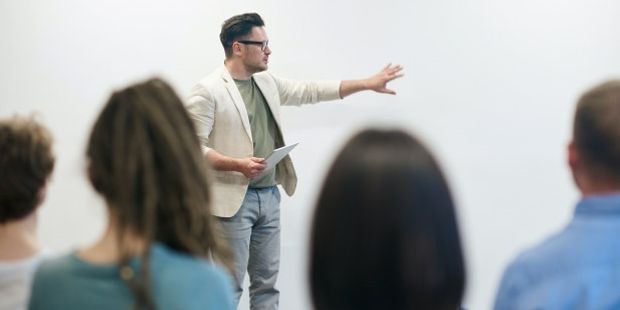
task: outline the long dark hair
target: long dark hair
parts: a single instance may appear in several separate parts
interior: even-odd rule
[[[202,156],[192,122],[180,100],[171,87],[161,79],[153,79],[127,87],[113,93],[94,124],[88,144],[86,155],[89,162],[89,176],[94,189],[105,198],[113,221],[118,232],[118,241],[121,258],[119,269],[135,294],[137,308],[155,309],[150,287],[149,260],[148,250],[153,242],[159,242],[175,250],[197,256],[212,257],[224,263],[228,263],[228,254],[215,235],[210,209],[210,194],[206,161]],[[146,251],[140,255],[141,265],[139,276],[133,278],[131,272],[127,272],[127,264],[133,255],[127,236],[137,237],[146,244]]]
[[[352,138],[337,157],[328,173],[316,207],[312,227],[310,269],[310,282],[312,298],[316,309],[458,309],[463,295],[465,280],[464,262],[453,202],[448,186],[437,164],[427,149],[418,141],[406,133],[398,130],[370,130],[363,131]]]

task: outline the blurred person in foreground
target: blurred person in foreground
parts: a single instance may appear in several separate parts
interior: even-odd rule
[[[524,309],[620,309],[620,224],[620,80],[612,80],[590,89],[578,101],[574,118],[572,139],[568,147],[568,164],[581,197],[575,208],[573,218],[565,228],[534,247],[520,254],[505,270],[495,302],[495,310]]]
[[[54,168],[55,160],[52,148],[52,137],[50,131],[32,117],[24,117],[17,116],[0,120],[0,310],[11,309],[26,309],[33,274],[45,253],[37,235],[38,208],[43,202],[45,198],[47,185]]]
[[[312,300],[316,310],[335,309],[416,309],[455,310],[460,308],[465,286],[465,266],[453,200],[446,180],[433,156],[423,144],[408,134],[399,130],[387,130],[367,129],[354,136],[338,154],[327,175],[317,203],[311,228],[310,264],[309,275]]]
[[[212,218],[210,214],[211,194],[206,164],[202,157],[193,125],[179,98],[167,83],[159,79],[152,79],[114,92],[96,120],[88,141],[86,153],[88,176],[93,187],[104,199],[107,208],[108,222],[103,236],[94,244],[54,260],[44,261],[36,272],[29,307],[31,309],[203,309],[234,310],[230,278],[223,268],[207,259],[212,258],[225,264],[228,260],[225,249],[214,233]]]

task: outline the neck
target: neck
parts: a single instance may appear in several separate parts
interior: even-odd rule
[[[105,264],[118,263],[122,258],[121,245],[119,242],[119,231],[113,216],[109,214],[109,219],[107,227],[102,237],[94,244],[82,250],[78,251],[78,256],[92,263]],[[144,251],[146,247],[146,242],[137,236],[132,234],[123,236],[123,245],[128,255],[132,256],[141,255]]]
[[[583,189],[582,188],[581,193],[583,197],[593,196],[606,195],[616,194],[620,194],[620,187],[601,187],[599,188],[595,188]]]
[[[252,77],[253,73],[248,71],[242,63],[231,58],[225,60],[224,64],[232,78],[238,80],[248,80]]]
[[[620,182],[617,181],[601,180],[589,177],[581,177],[578,182],[577,182],[582,195],[584,197],[600,195],[607,195],[620,193]]]
[[[16,260],[28,258],[34,255],[40,251],[40,244],[37,237],[37,216],[35,211],[23,219],[9,222],[4,224],[0,224],[0,260]]]

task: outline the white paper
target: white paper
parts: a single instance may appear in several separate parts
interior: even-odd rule
[[[294,143],[274,150],[265,160],[266,166],[261,175],[265,173],[267,171],[272,169],[276,167],[277,163],[281,161],[290,151],[298,145],[298,143]]]

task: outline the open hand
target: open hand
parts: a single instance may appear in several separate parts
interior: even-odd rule
[[[372,76],[366,80],[368,89],[370,89],[380,93],[383,93],[395,95],[396,93],[395,91],[387,88],[387,83],[404,75],[402,72],[403,68],[401,65],[393,65],[390,63],[378,73]]]

